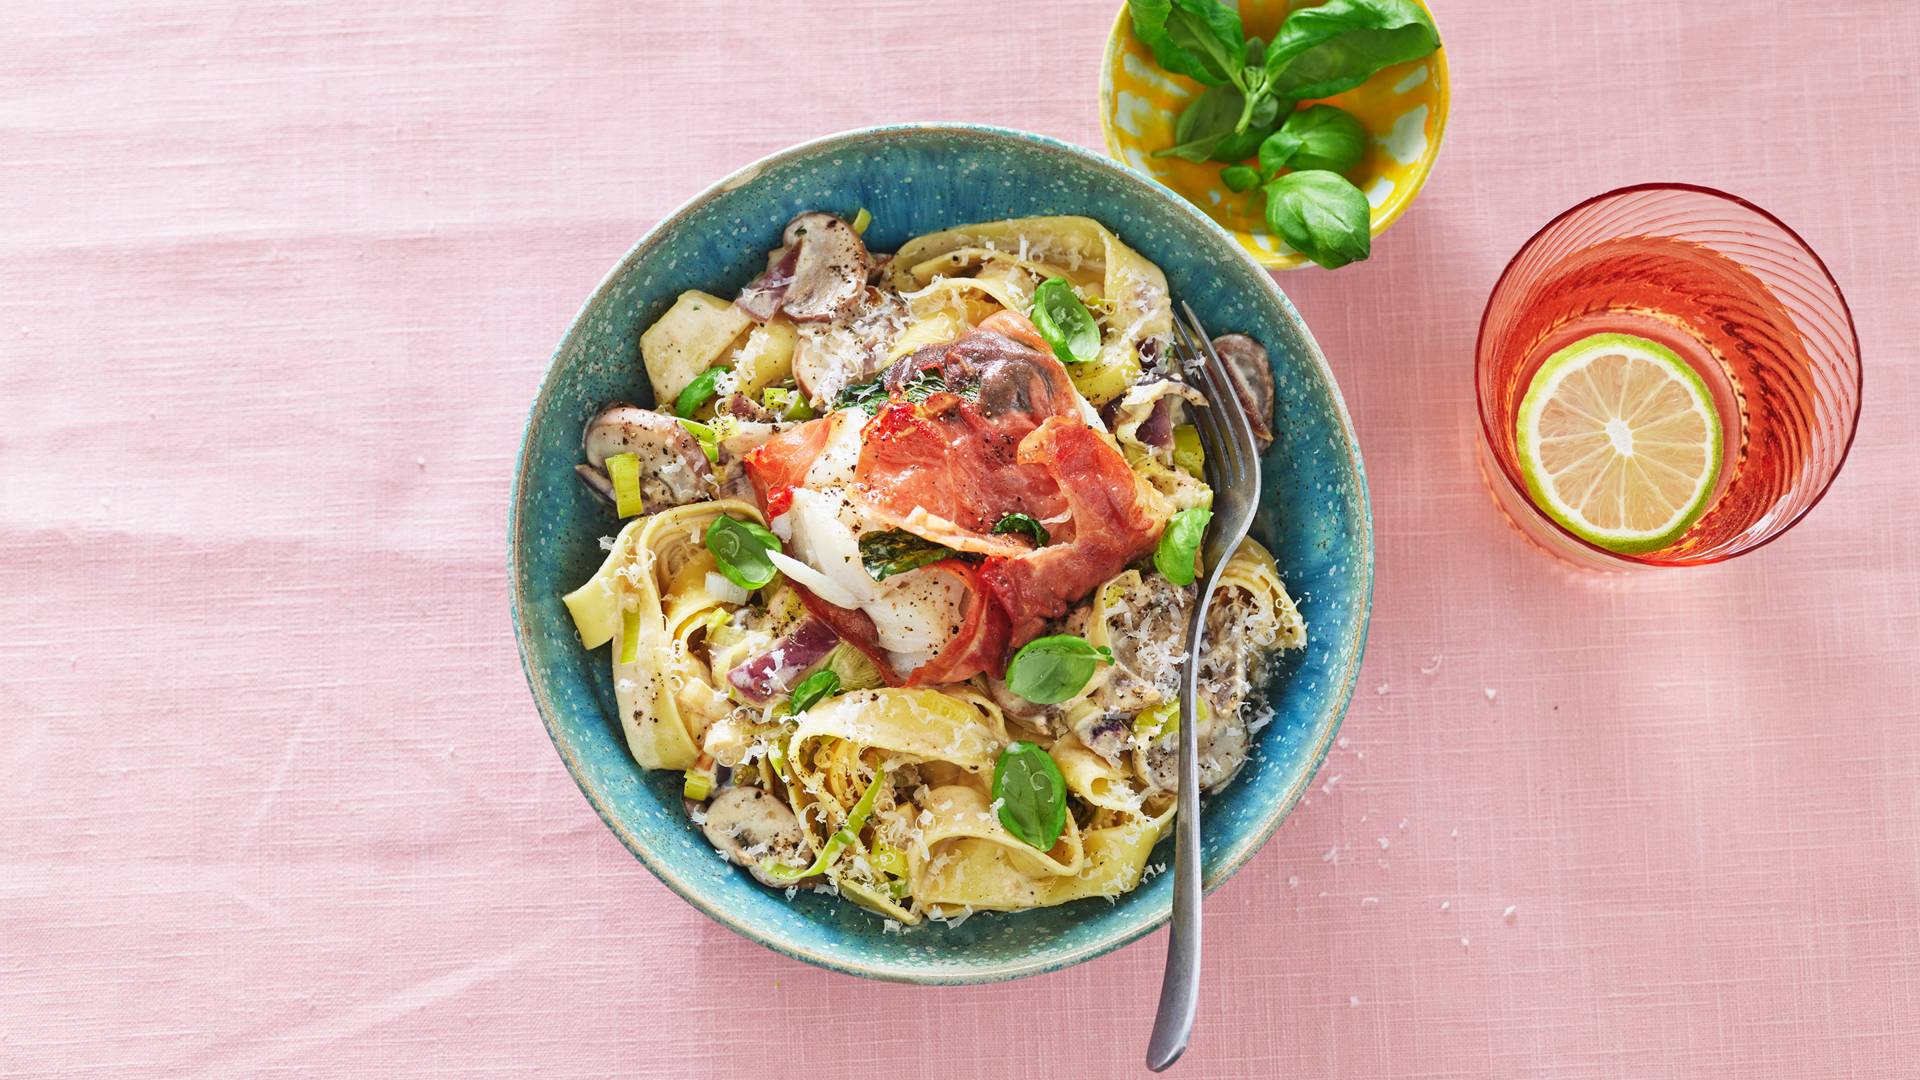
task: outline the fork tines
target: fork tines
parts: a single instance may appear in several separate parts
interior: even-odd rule
[[[1224,367],[1190,306],[1182,302],[1174,315],[1175,347],[1183,367],[1209,401],[1207,407],[1192,410],[1206,455],[1210,482],[1215,489],[1242,490],[1253,478],[1253,436],[1241,403],[1223,377]]]

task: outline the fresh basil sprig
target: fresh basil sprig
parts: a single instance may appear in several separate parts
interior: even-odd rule
[[[841,680],[836,672],[826,667],[804,679],[791,690],[787,711],[791,716],[803,713],[827,697],[838,693],[841,688]]]
[[[1177,157],[1196,162],[1207,160],[1227,136],[1231,134],[1244,103],[1243,93],[1233,86],[1215,86],[1204,91],[1184,108],[1176,119],[1174,131],[1175,144],[1152,152],[1151,157]]]
[[[716,394],[718,379],[729,370],[721,365],[709,368],[697,375],[682,390],[675,402],[674,413],[682,419],[691,418],[698,409]]]
[[[1438,32],[1427,13],[1414,0],[1332,0],[1291,13],[1266,49],[1263,65],[1271,92],[1297,100],[1328,97],[1360,85],[1383,68],[1429,55],[1441,45]]]
[[[1009,690],[1023,698],[1038,704],[1056,704],[1072,698],[1083,690],[1099,666],[1113,662],[1112,651],[1104,646],[1096,647],[1076,635],[1058,634],[1034,639],[1017,651],[1008,665],[1004,680]]]
[[[1031,319],[1056,356],[1064,363],[1075,364],[1094,359],[1099,353],[1101,338],[1097,323],[1074,291],[1070,283],[1062,278],[1049,278],[1038,286],[1033,295]]]
[[[1284,167],[1299,171],[1316,170],[1343,173],[1357,165],[1365,154],[1367,133],[1359,121],[1344,110],[1328,105],[1315,105],[1292,113],[1278,130],[1266,138],[1259,148],[1259,172],[1271,179]]]
[[[1271,96],[1259,95],[1252,98],[1235,86],[1220,86],[1207,89],[1185,108],[1175,122],[1175,145],[1152,152],[1154,157],[1178,157],[1191,161],[1236,161],[1252,156],[1277,125],[1282,103]]]
[[[863,533],[858,541],[863,566],[871,578],[876,581],[940,561],[962,556],[958,551],[912,533],[897,529]]]
[[[1353,184],[1337,174],[1321,170],[1289,172],[1264,187],[1267,198],[1266,219],[1269,229],[1299,252],[1327,269],[1336,269],[1351,262],[1365,260],[1370,254],[1370,207],[1365,196]]]
[[[1238,12],[1212,0],[1129,0],[1130,14],[1137,37],[1152,50],[1157,64],[1171,72],[1186,75],[1205,85],[1218,86],[1233,83],[1246,64],[1246,44]]]
[[[1196,575],[1197,556],[1203,542],[1206,528],[1212,516],[1211,509],[1196,507],[1176,512],[1165,527],[1155,550],[1154,561],[1156,567],[1171,583],[1183,587],[1192,583]]]
[[[996,764],[992,788],[1000,821],[1014,837],[1039,850],[1046,851],[1053,847],[1064,829],[1067,811],[1064,778],[1057,765],[1045,750],[1031,742],[1013,741],[1003,750]]]
[[[990,530],[991,534],[1016,534],[1025,535],[1031,538],[1036,548],[1046,546],[1050,541],[1050,533],[1038,519],[1023,513],[1010,513],[1003,516]]]
[[[1265,139],[1274,131],[1280,122],[1283,109],[1291,109],[1291,103],[1271,96],[1255,93],[1244,98],[1239,126],[1219,141],[1209,156],[1212,161],[1235,162],[1254,156]]]
[[[754,523],[724,515],[714,519],[705,533],[705,545],[712,554],[722,575],[739,587],[751,590],[766,587],[779,573],[767,553],[781,550],[780,541],[773,533]]]
[[[1295,113],[1294,102],[1333,95],[1360,85],[1387,66],[1427,56],[1441,43],[1430,16],[1413,0],[1333,0],[1290,13],[1271,43],[1246,38],[1237,12],[1215,0],[1128,0],[1135,34],[1165,70],[1190,77],[1208,88],[1188,104],[1176,120],[1174,145],[1155,151],[1153,155],[1233,164],[1258,154],[1260,174],[1272,181],[1283,167],[1298,172],[1325,172],[1330,178],[1266,186],[1268,226],[1306,257],[1332,269],[1370,254],[1370,211],[1359,189],[1337,174],[1352,168],[1364,154],[1367,133],[1352,116],[1326,105]],[[1250,190],[1252,182],[1243,165],[1223,172],[1223,181],[1234,191]]]

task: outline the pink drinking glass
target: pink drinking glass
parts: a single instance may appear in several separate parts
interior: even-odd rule
[[[1493,289],[1481,322],[1475,359],[1482,472],[1498,505],[1521,532],[1550,551],[1580,566],[1602,569],[1710,564],[1759,548],[1791,528],[1821,499],[1845,460],[1857,427],[1862,383],[1857,334],[1843,294],[1822,261],[1793,230],[1757,205],[1715,189],[1681,184],[1646,184],[1618,189],[1587,200],[1550,221],[1516,253]],[[1624,555],[1587,543],[1536,508],[1528,494],[1517,456],[1516,416],[1532,376],[1554,351],[1593,332],[1635,333],[1668,344],[1704,377],[1721,415],[1725,438],[1720,479],[1708,510],[1677,540],[1658,551]]]

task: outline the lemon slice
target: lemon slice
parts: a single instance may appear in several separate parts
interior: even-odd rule
[[[1604,333],[1583,338],[1552,355],[1532,379],[1519,410],[1517,432],[1519,462],[1534,503],[1576,536],[1617,553],[1644,553],[1666,547],[1683,535],[1705,511],[1721,467],[1721,424],[1705,382],[1676,353],[1654,341],[1626,334]]]

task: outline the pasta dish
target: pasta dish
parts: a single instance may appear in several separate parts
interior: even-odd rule
[[[851,220],[816,211],[793,218],[763,271],[732,299],[689,290],[640,335],[639,351],[657,408],[611,402],[586,421],[580,477],[625,520],[593,577],[564,598],[586,649],[608,648],[619,725],[640,767],[679,772],[688,814],[720,854],[771,888],[833,892],[901,926],[1122,894],[1138,885],[1174,810],[1183,643],[1211,501],[1201,443],[1186,410],[1203,402],[1172,351],[1172,304],[1162,271],[1093,219],[1051,216],[977,224],[913,238],[887,256],[868,250],[865,210]],[[1229,558],[1207,620],[1196,721],[1203,789],[1216,792],[1234,779],[1271,711],[1258,692],[1273,656],[1305,645],[1306,629],[1269,552],[1249,538]],[[1275,403],[1265,349],[1242,334],[1216,340],[1258,433],[1268,436]]]

